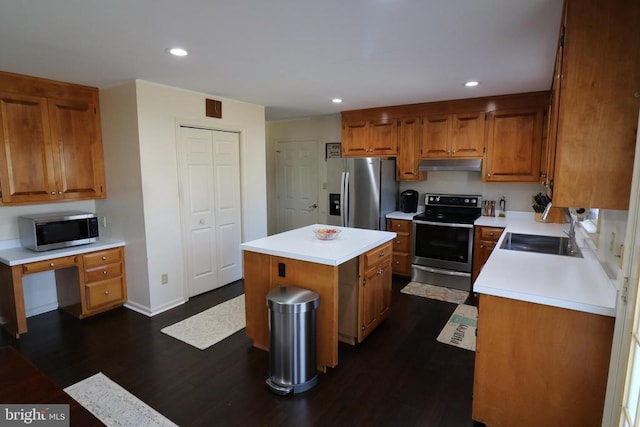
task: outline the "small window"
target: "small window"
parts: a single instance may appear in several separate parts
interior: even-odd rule
[[[589,213],[587,217],[581,224],[583,228],[586,232],[590,234],[594,234],[598,233],[599,225],[599,218],[598,220],[599,209],[589,209]]]

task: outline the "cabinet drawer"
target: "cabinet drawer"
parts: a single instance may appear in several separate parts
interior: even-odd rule
[[[108,280],[91,284],[85,286],[86,292],[86,302],[88,310],[92,310],[101,306],[118,301],[122,301],[123,297],[123,287],[122,278],[117,278]]]
[[[23,274],[27,274],[69,267],[77,265],[76,262],[76,256],[67,256],[48,260],[29,263],[22,266]]]
[[[411,260],[409,254],[398,254],[394,253],[392,259],[392,269],[394,274],[409,276],[411,275]]]
[[[504,230],[504,228],[492,227],[481,227],[480,230],[480,238],[483,240],[495,241],[496,242],[498,241],[501,235]]]
[[[389,242],[370,251],[365,254],[365,270],[371,266],[376,264],[390,259],[392,252],[392,242]]]
[[[112,263],[99,267],[91,269],[85,270],[85,283],[90,283],[118,277],[122,275],[122,263]]]
[[[102,251],[93,252],[83,256],[84,266],[85,268],[89,268],[107,264],[112,263],[121,262],[121,252],[120,248],[115,248]]]
[[[393,241],[393,252],[402,252],[406,253],[410,252],[411,244],[410,240],[409,235],[403,234],[398,234]]]
[[[407,220],[389,219],[390,227],[388,231],[399,232],[409,233],[411,231],[412,221]]]

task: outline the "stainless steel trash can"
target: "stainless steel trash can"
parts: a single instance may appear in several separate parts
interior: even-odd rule
[[[280,394],[299,393],[310,389],[317,383],[316,326],[316,310],[320,302],[320,298],[318,294],[309,290],[292,287],[281,286],[270,291],[267,296],[267,305],[269,309],[270,347],[270,362],[269,377],[266,381],[271,391]]]

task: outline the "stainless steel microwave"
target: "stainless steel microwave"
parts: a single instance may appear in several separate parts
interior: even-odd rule
[[[74,211],[24,216],[18,217],[20,241],[23,247],[38,251],[42,251],[91,243],[99,241],[98,220],[95,214],[91,213]]]

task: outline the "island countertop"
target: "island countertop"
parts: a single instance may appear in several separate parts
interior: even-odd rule
[[[616,298],[616,290],[611,280],[599,262],[596,255],[586,242],[580,248],[584,258],[516,251],[500,248],[507,232],[556,236],[563,236],[569,224],[538,223],[533,220],[533,215],[513,215],[498,219],[479,218],[475,225],[505,227],[504,232],[473,285],[474,292],[608,316],[615,316]]]
[[[376,247],[389,241],[396,237],[395,232],[373,230],[325,225],[321,224],[312,225],[285,232],[243,243],[239,246],[242,250],[328,265],[337,266]],[[334,228],[340,230],[339,235],[333,240],[320,240],[315,237],[313,230],[318,228]]]

